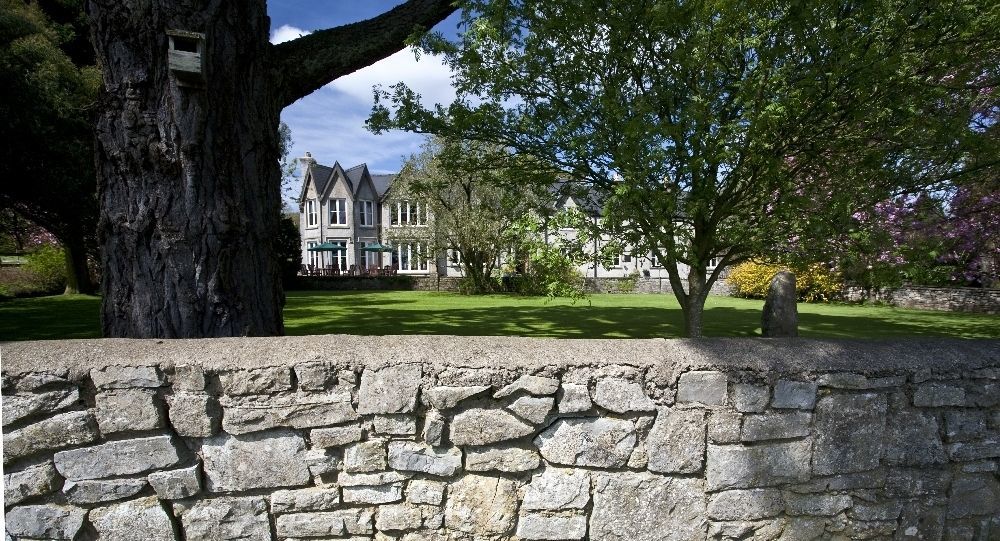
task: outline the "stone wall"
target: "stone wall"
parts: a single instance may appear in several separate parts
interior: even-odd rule
[[[1000,531],[1000,341],[919,341],[893,342],[736,339],[724,340],[550,340],[495,338],[326,336],[175,341],[112,340],[3,343],[3,450],[7,538],[140,540],[269,539],[592,539],[596,540],[813,539],[999,539]]]
[[[846,299],[852,301],[870,301],[881,302],[903,308],[994,314],[1000,314],[1000,289],[978,288],[952,288],[908,286],[897,288],[890,288],[871,292],[859,287],[848,287],[844,293]]]
[[[668,278],[640,278],[634,282],[634,287],[631,280],[627,278],[600,278],[586,277],[587,290],[592,293],[633,293],[674,295]],[[728,296],[732,294],[732,289],[724,279],[719,279],[713,285],[710,291],[712,295]],[[683,287],[687,290],[687,280],[682,280]]]
[[[368,277],[333,276],[329,277],[317,276],[297,276],[291,289],[298,290],[353,291],[379,290],[451,291],[456,293],[459,289],[459,278],[449,277],[439,277],[435,275],[399,275],[388,277],[382,276]]]

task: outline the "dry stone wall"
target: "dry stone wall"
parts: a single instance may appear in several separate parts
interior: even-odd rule
[[[323,337],[189,341],[77,341],[3,344],[3,462],[7,539],[196,540],[427,539],[629,540],[780,539],[1000,539],[1000,341],[849,342],[794,340],[566,341],[499,338]]]

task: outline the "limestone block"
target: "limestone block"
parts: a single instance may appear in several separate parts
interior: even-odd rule
[[[109,434],[119,432],[153,430],[163,427],[162,414],[155,395],[151,390],[124,389],[115,391],[100,393],[95,396],[95,413],[101,434]]]
[[[617,413],[651,411],[656,409],[655,403],[648,397],[639,383],[617,378],[604,378],[597,381],[593,399],[594,403],[601,407]]]
[[[310,473],[302,455],[305,448],[305,442],[298,433],[283,430],[236,436],[223,433],[205,440],[201,448],[206,491],[219,492],[302,486],[310,482]]]
[[[838,394],[827,396],[820,400],[816,407],[814,430],[815,440],[813,459],[813,471],[819,475],[826,475],[865,471],[878,467],[882,456],[886,418],[887,404],[885,395],[869,393],[857,394]]]
[[[31,416],[49,414],[65,409],[79,402],[79,392],[76,386],[39,393],[23,393],[5,396],[2,401],[2,425],[6,426]]]
[[[728,377],[725,373],[713,371],[690,371],[681,375],[678,384],[677,403],[697,403],[710,406],[715,405],[722,405],[726,403],[728,388]]]
[[[124,499],[133,496],[143,490],[148,485],[145,478],[135,479],[91,480],[73,481],[66,481],[62,490],[68,502],[75,504],[92,504]]]
[[[947,445],[947,453],[952,461],[973,461],[991,458],[1000,458],[1000,434],[990,438],[975,442],[955,443]]]
[[[9,506],[16,505],[25,500],[51,493],[58,489],[61,483],[61,479],[54,467],[52,461],[47,461],[40,464],[34,465],[15,472],[6,472],[3,477],[4,505]]]
[[[837,475],[820,478],[815,478],[807,482],[793,485],[787,488],[796,492],[803,493],[834,492],[838,491],[862,489],[875,489],[884,487],[886,483],[886,474],[884,469]]]
[[[710,519],[727,521],[749,521],[775,517],[784,512],[785,504],[781,491],[777,489],[737,489],[735,490],[728,490],[713,494],[709,498],[707,512]]]
[[[562,395],[558,404],[558,411],[561,413],[574,413],[586,411],[592,408],[592,403],[587,385],[563,383],[561,386],[562,390]]]
[[[170,436],[156,436],[144,438],[112,441],[92,446],[57,452],[54,457],[55,468],[67,479],[75,481],[120,476],[143,474],[155,470],[169,468],[179,463],[181,458],[177,444]]]
[[[288,367],[264,367],[252,369],[224,371],[219,374],[219,381],[222,392],[228,395],[248,395],[273,393],[290,390],[292,386],[291,373]]]
[[[512,412],[531,423],[540,424],[544,421],[554,405],[554,398],[550,397],[543,397],[523,396],[514,401],[508,408]]]
[[[526,486],[522,503],[522,510],[536,510],[557,511],[569,509],[584,509],[590,501],[591,476],[589,471],[564,468],[554,468],[550,467],[533,476],[531,482]]]
[[[409,482],[406,491],[406,498],[410,503],[419,504],[440,505],[443,500],[446,483],[438,481],[422,480],[419,479]]]
[[[711,491],[733,488],[753,488],[773,486],[792,482],[808,480],[810,473],[809,469],[811,444],[808,440],[780,443],[761,444],[752,446],[734,445],[708,445],[706,472],[707,489]]]
[[[237,435],[279,427],[306,428],[344,423],[358,419],[358,415],[351,403],[351,393],[344,388],[332,392],[282,397],[226,397],[221,401],[225,411],[223,419],[223,427],[226,432]]]
[[[987,436],[987,420],[985,412],[976,410],[953,410],[944,412],[945,436],[949,442],[962,442],[973,441]]]
[[[70,540],[75,539],[83,524],[88,511],[75,507],[50,504],[44,505],[29,505],[11,508],[6,511],[5,522],[5,528],[7,535],[17,539],[37,539]]]
[[[420,508],[410,504],[397,504],[385,505],[378,508],[375,517],[375,526],[378,531],[400,531],[413,530],[421,527],[423,521],[423,517]]]
[[[919,385],[914,393],[913,402],[914,406],[924,407],[964,406],[966,402],[966,392],[964,388],[954,384],[949,384],[932,382]]]
[[[378,505],[397,502],[402,500],[403,488],[403,482],[394,483],[374,486],[344,486],[342,489],[342,498],[345,503],[357,503]]]
[[[181,508],[179,513],[184,532],[184,538],[189,540],[200,539],[230,539],[244,541],[271,541],[267,499],[259,496],[252,497],[224,497],[197,501],[188,508]]]
[[[437,476],[450,476],[462,469],[462,451],[457,448],[434,448],[422,442],[402,441],[391,441],[389,445],[389,467],[395,470],[419,472]]]
[[[798,326],[796,282],[794,274],[788,271],[779,271],[771,280],[762,312],[761,326],[762,330],[762,336],[771,338],[786,337],[798,337]]]
[[[374,433],[394,436],[414,436],[416,433],[416,417],[413,415],[376,415],[373,420]]]
[[[647,437],[646,442],[648,458],[648,469],[653,472],[674,473],[693,473],[702,470],[706,436],[705,410],[688,410],[664,408],[658,408],[656,420]]]
[[[399,483],[410,478],[411,474],[394,471],[384,471],[386,472],[366,473],[350,473],[346,472],[342,473],[338,476],[338,484],[343,487],[364,486],[372,486]]]
[[[517,526],[516,535],[522,539],[539,540],[576,540],[585,538],[587,530],[587,518],[581,515],[567,516],[549,516],[540,514],[530,513],[520,515]]]
[[[108,366],[101,368],[95,368],[90,371],[90,376],[95,386],[99,389],[157,388],[165,385],[165,378],[161,371],[155,366]]]
[[[887,424],[885,459],[886,464],[893,466],[917,466],[947,463],[947,457],[939,433],[939,429],[936,417],[928,412],[904,411],[891,415]]]
[[[408,413],[414,411],[416,404],[422,372],[419,364],[405,364],[384,367],[378,370],[366,369],[362,374],[360,390],[358,398],[358,411],[362,414],[379,414]]]
[[[576,419],[559,419],[535,438],[534,442],[545,459],[553,463],[570,465],[604,467],[621,467],[628,461],[636,442],[635,428],[631,421],[611,418],[580,418]]]
[[[704,539],[707,529],[704,480],[694,478],[675,478],[658,476],[646,473],[621,472],[617,473],[599,473],[594,476],[594,501],[590,519],[589,538],[596,541],[628,541],[683,540]]]
[[[422,396],[422,400],[424,404],[430,407],[440,409],[450,409],[455,407],[463,400],[477,396],[488,391],[491,387],[488,385],[480,385],[478,386],[439,386],[424,390]]]
[[[147,477],[148,482],[153,488],[159,498],[165,500],[172,500],[185,498],[193,496],[201,492],[200,464],[196,464],[186,468],[151,473]]]
[[[200,392],[204,390],[206,382],[204,372],[201,366],[197,365],[178,365],[174,367],[174,372],[171,383],[174,391]]]
[[[851,518],[861,521],[896,521],[899,517],[902,510],[902,503],[894,500],[875,502],[876,503],[859,501],[854,503],[848,514]]]
[[[905,505],[898,524],[896,532],[901,534],[898,538],[917,540],[932,540],[942,539],[944,530],[945,511],[943,507],[923,505],[919,502],[912,502]]]
[[[185,437],[210,437],[218,433],[222,416],[221,409],[215,398],[204,394],[181,393],[167,397],[168,415],[170,423],[178,434]]]
[[[886,495],[890,497],[902,497],[909,498],[921,496],[941,494],[945,493],[952,478],[951,471],[922,468],[920,469],[891,469],[887,472],[884,489]]]
[[[758,415],[746,415],[743,420],[741,434],[741,440],[745,442],[779,439],[789,439],[809,436],[810,430],[811,413],[798,412],[775,412]]]
[[[524,392],[536,396],[542,396],[555,394],[559,386],[559,379],[528,375],[523,375],[514,382],[506,386],[494,394],[494,398],[502,398],[520,392]]]
[[[363,436],[363,431],[360,425],[355,424],[345,426],[325,428],[318,428],[310,431],[310,442],[313,448],[320,448],[341,447],[361,440]]]
[[[315,537],[338,536],[345,534],[345,523],[343,514],[338,512],[306,512],[279,515],[275,520],[275,527],[277,535],[282,538],[299,537],[311,538]]]
[[[76,411],[57,415],[42,420],[17,430],[5,432],[3,436],[3,452],[4,464],[9,464],[15,460],[45,451],[52,451],[75,445],[86,444],[98,439],[97,425],[92,413],[85,411]]]
[[[335,509],[340,505],[340,496],[339,487],[334,485],[325,487],[314,487],[292,490],[282,490],[274,491],[271,495],[271,511],[275,514],[327,511]]]
[[[377,439],[351,444],[345,447],[344,452],[344,470],[351,473],[376,471],[385,470],[387,466],[385,443],[383,440]]]
[[[535,430],[534,426],[522,421],[508,411],[500,409],[485,409],[475,408],[456,414],[452,420],[450,428],[450,439],[454,445],[486,445],[497,442],[519,438],[531,434]]]
[[[439,446],[443,444],[444,433],[446,425],[444,416],[437,410],[432,409],[427,411],[424,417],[423,437],[426,442],[433,446]]]
[[[986,516],[993,517],[1000,516],[1000,483],[995,476],[981,475],[959,475],[952,481],[948,503],[947,513],[948,519],[958,519],[971,516],[982,517]]]
[[[512,447],[471,447],[466,449],[465,456],[465,470],[477,472],[494,471],[513,473],[532,470],[538,467],[540,463],[540,458],[537,450]]]
[[[172,541],[176,540],[171,519],[166,512],[160,505],[156,497],[149,497],[124,502],[106,507],[100,507],[90,511],[89,518],[98,534],[99,539],[110,541]]]
[[[767,385],[737,383],[733,385],[731,398],[736,411],[744,413],[759,413],[765,410],[770,399],[770,393]]]
[[[53,387],[63,387],[71,384],[67,378],[68,372],[64,370],[57,373],[49,372],[32,372],[22,375],[15,383],[14,378],[4,375],[4,395],[15,392],[36,392],[49,390]]]
[[[515,481],[502,478],[473,475],[466,475],[449,486],[445,512],[445,523],[448,528],[477,536],[489,536],[506,534],[514,529],[516,518],[517,496],[517,485]]]
[[[779,380],[775,385],[774,390],[774,394],[771,405],[775,408],[810,410],[815,407],[818,385],[813,382],[783,380]]]
[[[795,516],[834,516],[852,507],[852,498],[848,495],[808,494],[798,494],[790,492],[785,494],[786,513]]]
[[[309,362],[295,365],[294,370],[298,384],[298,389],[306,391],[323,391],[328,387],[333,385],[337,382],[338,374],[335,366],[326,362]]]
[[[736,443],[740,441],[741,433],[742,416],[740,414],[722,410],[717,410],[710,413],[707,425],[708,437],[708,441],[719,444],[726,443]]]
[[[964,387],[966,392],[965,405],[968,406],[986,408],[994,407],[1000,404],[1000,383],[994,382],[967,382]]]

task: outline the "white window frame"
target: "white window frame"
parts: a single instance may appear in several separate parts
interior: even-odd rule
[[[338,245],[343,249],[339,251],[335,251],[331,252],[331,264],[339,266],[340,270],[347,270],[348,266],[348,260],[347,241],[328,241],[332,244]]]
[[[308,263],[315,267],[319,266],[320,261],[319,256],[320,252],[314,251],[310,251],[307,249],[317,246],[319,242],[313,241],[307,241],[306,243]]]
[[[398,270],[402,272],[416,272],[428,270],[428,263],[427,244],[420,242],[397,243],[395,255],[399,266]]]
[[[457,249],[449,249],[447,255],[449,264],[454,267],[460,267],[462,262],[462,255],[461,250]]]
[[[348,224],[346,209],[346,199],[340,198],[335,198],[328,201],[329,217],[329,225],[343,226]]]
[[[375,223],[374,218],[374,204],[372,200],[359,200],[359,225],[365,227],[373,227]]]
[[[318,221],[317,202],[314,200],[308,200],[306,203],[306,223],[307,227],[314,227],[318,226]]]

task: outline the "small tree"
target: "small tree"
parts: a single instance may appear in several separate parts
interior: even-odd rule
[[[546,173],[535,168],[531,162],[493,145],[431,137],[424,144],[421,152],[407,161],[392,188],[390,201],[418,202],[428,209],[431,252],[452,251],[460,261],[468,291],[475,293],[493,292],[497,285],[494,273],[500,260],[516,246],[522,229],[516,225],[531,212],[545,205],[547,193],[542,180]],[[424,229],[394,228],[397,240],[422,236]]]

